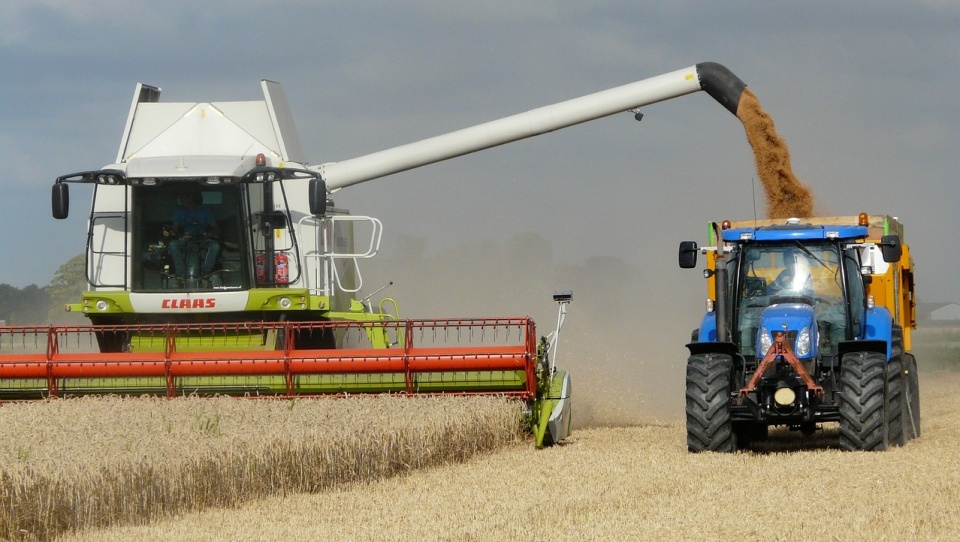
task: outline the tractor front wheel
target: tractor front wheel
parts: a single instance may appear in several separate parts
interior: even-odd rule
[[[718,354],[693,355],[688,359],[686,378],[686,420],[688,451],[693,452],[711,451],[722,452],[734,452],[737,448],[731,417],[730,406],[733,364],[731,356]]]
[[[841,369],[840,412],[840,445],[845,450],[881,451],[887,448],[887,422],[884,412],[884,401],[886,377],[886,360],[884,355],[874,352],[851,352],[843,356]]]

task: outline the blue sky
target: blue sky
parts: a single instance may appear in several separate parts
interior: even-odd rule
[[[282,82],[289,97],[306,154],[312,163],[341,160],[708,61],[725,64],[752,88],[790,146],[795,173],[815,192],[818,214],[886,213],[904,221],[916,263],[920,301],[960,300],[957,181],[960,117],[955,95],[960,84],[960,3],[931,1],[906,3],[750,2],[420,2],[224,1],[186,2],[7,0],[0,9],[0,149],[6,161],[0,210],[5,257],[0,263],[0,283],[47,285],[59,265],[83,249],[86,191],[74,189],[71,219],[57,222],[50,217],[50,187],[57,175],[100,167],[113,161],[136,82],[162,86],[164,101],[258,100],[262,77]],[[431,251],[469,240],[500,240],[528,232],[548,239],[557,262],[577,264],[594,257],[616,257],[664,280],[675,275],[677,242],[691,238],[703,244],[707,221],[753,217],[755,181],[752,156],[739,122],[704,92],[647,107],[641,125],[625,114],[345,189],[335,196],[337,205],[380,218],[385,224],[384,251],[396,250],[398,238],[419,239]],[[685,274],[676,290],[703,289],[697,278]]]

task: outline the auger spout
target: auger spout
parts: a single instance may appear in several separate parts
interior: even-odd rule
[[[742,94],[746,84],[724,66],[713,62],[704,62],[696,65],[697,74],[700,81],[701,89],[705,91],[733,114],[736,116]]]

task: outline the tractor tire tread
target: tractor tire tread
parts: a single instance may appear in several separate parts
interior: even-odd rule
[[[852,352],[845,355],[842,361],[839,401],[840,401],[840,444],[843,449],[854,451],[881,451],[886,449],[887,443],[886,421],[884,413],[885,371],[886,360],[884,355],[873,352]]]
[[[722,452],[732,452],[736,450],[736,439],[731,422],[730,401],[732,362],[730,356],[715,354],[691,356],[688,361],[686,383],[686,419],[688,451],[693,452],[711,451]]]

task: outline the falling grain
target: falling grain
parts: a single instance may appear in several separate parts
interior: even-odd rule
[[[742,93],[736,115],[744,125],[747,138],[754,152],[757,173],[764,188],[768,218],[813,217],[814,198],[811,192],[795,175],[792,169],[789,150],[786,143],[777,133],[773,120],[761,106],[758,99],[749,89],[745,88]]]

